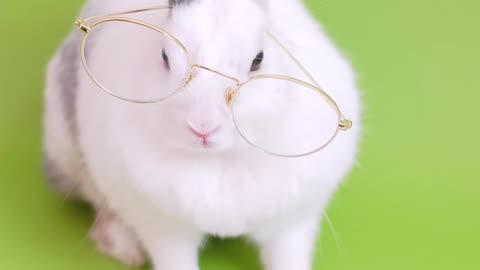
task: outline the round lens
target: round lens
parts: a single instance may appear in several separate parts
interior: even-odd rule
[[[100,88],[118,98],[134,102],[154,102],[163,100],[169,97],[184,85],[189,73],[189,61],[188,54],[183,46],[173,37],[159,30],[134,23],[116,20],[112,20],[97,24],[89,31],[84,40],[83,47],[85,62],[85,67],[90,76]]]
[[[281,76],[263,76],[259,78],[254,78],[241,86],[236,95],[232,107],[232,111],[235,124],[241,135],[251,144],[269,153],[281,156],[300,156],[314,152],[324,147],[334,138],[338,131],[339,115],[326,96],[312,86]]]

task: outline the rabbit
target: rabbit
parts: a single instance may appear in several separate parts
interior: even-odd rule
[[[340,184],[355,165],[360,139],[361,101],[353,68],[310,14],[301,0],[270,1],[266,0],[136,0],[89,0],[81,15],[85,17],[154,6],[169,5],[171,10],[150,12],[133,16],[162,27],[181,41],[191,53],[192,62],[207,66],[244,80],[255,74],[283,72],[298,77],[304,76],[289,61],[272,48],[271,43],[265,36],[270,30],[299,59],[354,123],[352,130],[340,133],[328,147],[314,154],[297,158],[286,158],[267,154],[246,143],[235,129],[224,95],[226,82],[214,74],[199,71],[183,90],[164,101],[151,104],[138,104],[117,99],[101,91],[88,76],[82,66],[79,48],[82,35],[76,28],[51,60],[48,69],[45,97],[44,128],[44,156],[45,172],[52,186],[62,194],[84,200],[93,206],[97,216],[89,234],[100,251],[130,266],[139,266],[150,260],[154,269],[198,270],[198,250],[206,236],[231,237],[244,236],[258,245],[264,270],[311,270],[315,244],[325,209]],[[168,63],[169,57],[158,44],[137,43],[138,49],[149,53],[150,58],[141,63],[131,63],[128,77],[117,75],[122,69],[103,46],[91,46],[86,57],[106,75],[116,79],[119,84],[136,86],[130,91],[136,91],[142,87],[141,75]],[[127,35],[117,46],[128,46],[134,40]],[[92,42],[97,45],[110,37],[106,30],[102,37]],[[294,120],[285,119],[285,128]],[[263,60],[257,57],[263,51]]]

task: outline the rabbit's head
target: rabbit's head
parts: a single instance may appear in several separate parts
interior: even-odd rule
[[[177,149],[189,150],[215,153],[221,151],[241,151],[252,148],[242,137],[235,127],[231,110],[226,99],[227,88],[236,89],[238,82],[244,82],[254,75],[269,73],[281,73],[288,70],[283,53],[268,39],[268,15],[265,2],[261,0],[191,0],[175,1],[171,0],[170,4],[172,8],[159,17],[152,11],[138,17],[160,27],[164,33],[160,34],[147,28],[123,22],[111,23],[111,27],[105,26],[93,43],[92,50],[96,65],[92,65],[96,75],[112,83],[109,87],[113,89],[122,89],[120,94],[124,96],[148,97],[151,92],[165,96],[172,93],[167,100],[153,104],[141,105],[120,102],[122,119],[128,119],[129,129],[135,129],[150,141]],[[302,118],[297,117],[288,110],[305,101],[297,100],[277,90],[284,86],[265,87],[261,81],[249,84],[240,91],[252,93],[234,101],[236,110],[243,116],[243,124],[253,127],[260,141],[270,141],[279,131],[283,134],[292,130],[298,133],[298,129],[292,128],[291,123],[298,123]],[[265,127],[274,118],[281,121],[281,127],[274,131]],[[268,110],[274,104],[283,110]],[[298,139],[292,135],[292,140]]]

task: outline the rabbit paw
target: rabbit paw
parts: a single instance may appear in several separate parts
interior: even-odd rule
[[[131,267],[138,267],[143,265],[147,261],[139,243],[130,230],[114,215],[104,211],[102,211],[97,214],[96,220],[90,231],[90,238],[96,242],[96,246],[99,251],[104,254],[114,258]]]

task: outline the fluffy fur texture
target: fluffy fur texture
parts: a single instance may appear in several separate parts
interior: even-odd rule
[[[265,50],[264,66],[257,73],[281,73],[303,78],[287,59],[272,47],[265,34],[270,29],[298,57],[339,105],[346,116],[354,121],[354,128],[342,134],[328,147],[317,154],[302,158],[281,158],[267,155],[246,144],[236,132],[224,98],[226,82],[217,76],[206,72],[197,75],[188,88],[166,101],[147,105],[133,104],[116,99],[104,93],[87,77],[77,55],[80,33],[74,31],[49,66],[46,96],[45,129],[45,150],[48,173],[55,177],[55,183],[63,191],[76,186],[75,194],[90,202],[98,210],[98,221],[91,233],[100,250],[130,265],[138,265],[144,263],[143,252],[152,262],[155,269],[197,270],[197,250],[204,235],[209,234],[225,237],[244,235],[258,243],[266,270],[307,270],[311,268],[311,257],[320,221],[329,200],[339,184],[353,166],[357,149],[360,119],[359,95],[352,70],[299,0],[286,0],[271,2],[256,0],[183,0],[170,11],[134,16],[162,26],[181,40],[192,54],[192,62],[217,69],[241,79],[248,79],[251,61],[260,50]],[[139,78],[158,68],[162,61],[162,47],[157,44],[135,44],[150,56],[145,62],[131,63],[129,77],[117,76],[123,69],[101,44],[112,36],[106,30],[88,51],[89,62],[105,76],[115,78],[121,85],[130,85],[133,91],[144,86]],[[89,16],[165,4],[169,1],[149,0],[90,0],[82,16]],[[215,144],[206,149],[190,128],[197,130],[219,128],[210,138]],[[133,41],[127,38],[117,46],[130,46]]]

